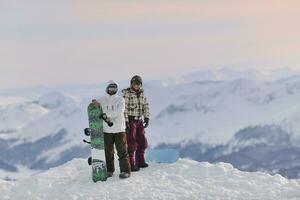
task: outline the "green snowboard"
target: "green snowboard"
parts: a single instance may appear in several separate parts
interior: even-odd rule
[[[92,178],[94,182],[101,181],[106,181],[107,179],[107,170],[105,161],[101,160],[99,153],[104,150],[104,143],[103,124],[103,120],[101,117],[103,113],[102,110],[101,105],[95,100],[93,100],[91,104],[88,107],[88,116],[89,124],[90,140],[92,156],[91,162],[92,170]]]

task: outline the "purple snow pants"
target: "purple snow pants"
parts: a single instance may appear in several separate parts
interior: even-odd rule
[[[145,150],[147,147],[147,140],[145,134],[145,132],[142,120],[130,120],[130,129],[127,133],[128,152],[129,156],[130,164],[132,168],[135,167],[139,167],[145,163],[145,157],[144,159]]]

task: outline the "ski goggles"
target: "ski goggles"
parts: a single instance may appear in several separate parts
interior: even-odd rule
[[[132,84],[132,86],[137,86],[141,87],[142,85],[140,82],[136,81],[135,80]]]
[[[107,92],[112,93],[116,93],[118,90],[118,86],[114,84],[112,84],[107,87]]]
[[[107,87],[107,91],[112,92],[117,92],[118,90],[118,88],[109,87],[108,89]]]

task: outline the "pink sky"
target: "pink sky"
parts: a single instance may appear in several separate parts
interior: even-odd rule
[[[192,70],[228,66],[239,69],[247,68],[270,69],[280,67],[289,67],[293,69],[300,69],[300,28],[299,24],[300,14],[300,1],[296,0],[275,1],[277,0],[259,1],[222,0],[201,1],[191,0],[179,1],[175,0],[163,1],[154,0],[150,1],[104,1],[96,0],[92,1],[76,0],[45,1],[31,0],[24,1],[10,0],[1,0],[0,5],[0,50],[1,88],[35,85],[49,85],[93,83],[103,82],[109,79],[128,79],[134,74],[140,74],[146,78],[170,77],[176,75],[187,73]]]

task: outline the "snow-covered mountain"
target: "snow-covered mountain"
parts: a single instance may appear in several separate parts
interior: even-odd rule
[[[150,135],[152,143],[156,144],[167,140],[173,143],[196,138],[201,142],[203,142],[214,145],[227,143],[240,129],[254,125],[258,125],[277,124],[284,127],[286,130],[295,136],[299,136],[300,130],[298,113],[300,112],[300,106],[299,102],[300,96],[300,76],[298,76],[288,79],[262,83],[244,79],[238,79],[231,81],[225,81],[193,82],[176,85],[176,87],[171,86],[162,88],[148,88],[149,95],[153,100],[152,105],[155,105],[155,117],[150,128],[152,134]]]
[[[201,161],[220,162],[230,162],[238,169],[250,171],[267,171],[271,173],[279,173],[291,178],[300,177],[300,164],[298,160],[300,141],[300,102],[300,77],[297,72],[291,71],[260,72],[251,70],[245,71],[235,71],[227,68],[215,71],[203,71],[173,79],[145,81],[144,86],[150,102],[151,114],[150,127],[146,130],[150,146],[172,146],[179,149],[182,156]],[[0,91],[0,173],[3,178],[18,178],[20,174],[26,174],[48,169],[62,164],[74,158],[89,156],[89,147],[82,143],[83,136],[83,129],[87,127],[86,108],[91,99],[100,97],[104,92],[104,83],[98,85],[58,87],[41,87],[18,90]],[[125,89],[127,82],[121,81],[121,87]]]
[[[234,167],[244,171],[263,171],[272,174],[280,174],[289,178],[299,178],[300,152],[299,145],[295,145],[295,141],[292,140],[290,135],[280,127],[275,125],[267,125],[261,126],[248,127],[239,131],[227,144],[211,146],[197,141],[187,141],[183,143],[171,144],[163,144],[159,145],[159,148],[175,148],[179,150],[182,157],[187,157],[194,160],[203,161],[207,161],[212,163],[221,162],[231,163]]]
[[[246,172],[242,172],[232,167],[232,165],[224,163],[211,164],[207,162],[199,162],[183,159],[174,164],[151,164],[149,168],[144,169],[139,172],[133,173],[129,179],[123,180],[119,180],[118,175],[118,169],[113,177],[104,182],[93,183],[91,179],[91,170],[84,159],[74,159],[66,164],[32,176],[14,182],[0,181],[0,185],[1,199],[17,200],[21,199],[26,200],[34,200],[38,199],[49,200],[55,199],[59,200],[66,199],[116,199],[185,199],[204,199],[208,200],[223,199],[239,200],[244,199],[260,199],[287,200],[298,199],[300,196],[300,182],[295,180],[289,180],[279,175],[272,176],[261,172],[252,173]]]
[[[238,70],[231,68],[227,67],[223,67],[223,68],[203,70],[198,70],[180,77],[174,77],[163,81],[166,85],[173,84],[171,85],[177,84],[181,84],[186,82],[203,81],[230,81],[238,79],[244,79],[251,80],[257,82],[267,82],[274,81],[297,75],[300,75],[300,71],[292,70],[288,68],[282,68],[271,70],[262,70],[252,69]]]

